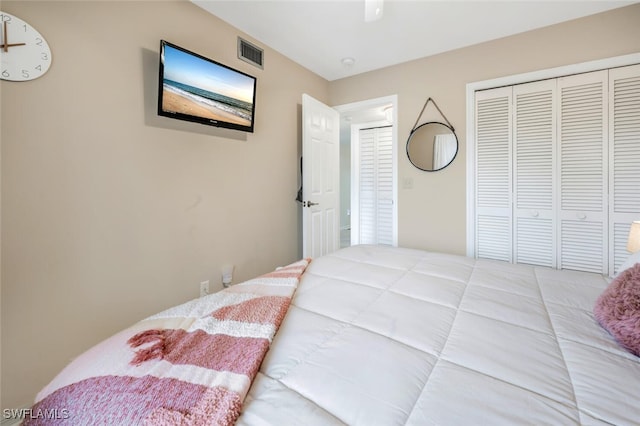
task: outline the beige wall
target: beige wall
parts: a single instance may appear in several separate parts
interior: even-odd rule
[[[102,339],[148,315],[198,296],[199,282],[208,279],[215,291],[221,287],[220,266],[228,262],[236,265],[235,283],[300,258],[298,206],[294,200],[299,184],[300,106],[303,91],[327,102],[328,82],[267,48],[264,72],[236,58],[236,30],[188,2],[41,2],[2,2],[2,11],[13,13],[36,27],[47,39],[53,51],[53,66],[43,78],[26,83],[0,82],[2,109],[2,409],[27,403],[70,359]],[[161,37],[258,77],[255,133],[247,134],[156,117],[158,50]]]
[[[332,82],[330,89],[332,105],[337,105],[394,94],[398,94],[399,182],[398,217],[399,245],[403,246],[464,254],[466,239],[466,95],[465,90],[468,83],[610,57],[640,52],[640,3],[609,12],[501,39]],[[428,96],[432,97],[455,129],[461,148],[454,162],[444,170],[434,173],[421,171],[411,165],[405,154],[406,140]],[[442,120],[433,105],[429,105],[421,121]],[[412,189],[404,189],[405,180],[412,181]]]
[[[398,93],[399,137],[405,140],[427,97],[433,97],[455,128],[463,148],[453,164],[442,172],[428,173],[414,169],[404,155],[404,140],[399,149],[399,244],[464,254],[465,236],[465,84],[475,81],[640,51],[640,5],[468,48],[329,83],[267,49],[264,72],[235,59],[236,30],[187,2],[2,2],[2,10],[16,14],[39,29],[50,41],[55,59],[50,72],[40,79],[26,83],[0,82],[2,109],[2,408],[23,405],[71,358],[98,341],[145,316],[197,296],[199,282],[209,278],[218,288],[221,263],[236,263],[236,283],[299,257],[299,209],[293,200],[298,187],[300,100],[303,91],[334,106]],[[155,117],[158,42],[161,37],[259,77],[256,132],[238,140],[237,133]],[[413,181],[413,189],[402,189],[405,178]],[[439,118],[431,108],[423,118]]]

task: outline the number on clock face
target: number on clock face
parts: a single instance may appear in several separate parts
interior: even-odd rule
[[[23,81],[35,79],[47,72],[51,64],[51,51],[45,39],[37,30],[27,23],[14,15],[0,11],[0,22],[1,26],[0,33],[0,79],[15,81]]]

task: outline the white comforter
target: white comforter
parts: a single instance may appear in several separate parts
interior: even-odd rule
[[[304,275],[288,313],[248,395],[239,424],[300,425],[350,424],[355,425],[598,425],[605,424],[628,425],[640,424],[640,359],[623,350],[592,318],[593,304],[608,282],[598,275],[511,264],[405,249],[357,245],[314,260]]]

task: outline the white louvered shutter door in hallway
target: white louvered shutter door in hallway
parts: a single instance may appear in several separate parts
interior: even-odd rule
[[[375,150],[375,137],[373,129],[364,129],[360,131],[359,147],[360,151],[359,185],[359,242],[362,244],[375,244],[376,212],[375,213],[376,201],[376,173]]]
[[[393,159],[392,126],[362,129],[359,133],[359,241],[362,244],[393,244]]]
[[[393,160],[392,127],[383,127],[377,129],[377,214],[377,224],[376,231],[378,244],[393,245]]]

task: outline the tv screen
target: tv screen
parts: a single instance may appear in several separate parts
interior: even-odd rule
[[[158,115],[215,126],[250,132],[254,132],[254,121],[256,86],[256,78],[163,40],[161,40],[160,49]]]

